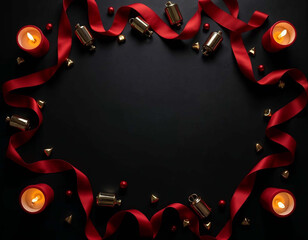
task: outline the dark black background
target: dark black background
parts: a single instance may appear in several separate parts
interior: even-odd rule
[[[95,195],[100,191],[118,193],[120,180],[126,179],[129,185],[126,194],[119,193],[123,203],[121,209],[138,209],[150,218],[155,212],[173,202],[188,204],[187,198],[190,193],[199,193],[213,209],[211,234],[216,235],[228,220],[228,209],[220,211],[216,203],[221,199],[229,200],[240,181],[262,157],[270,153],[283,150],[266,139],[264,134],[267,121],[262,116],[263,110],[268,107],[277,110],[299,94],[301,89],[286,77],[286,89],[280,89],[276,86],[260,87],[244,78],[238,68],[232,53],[227,32],[204,15],[201,21],[211,23],[211,31],[222,30],[224,37],[223,45],[212,58],[205,59],[191,50],[191,44],[196,41],[203,43],[209,34],[201,30],[193,39],[185,41],[166,41],[154,34],[153,39],[141,39],[127,27],[124,31],[128,41],[121,46],[112,38],[96,38],[97,51],[93,54],[84,49],[74,35],[71,56],[75,63],[72,69],[61,68],[49,82],[39,87],[23,90],[18,92],[48,101],[43,111],[44,123],[31,142],[19,149],[26,162],[33,162],[43,158],[43,148],[54,146],[53,158],[65,159],[86,174],[89,178]],[[77,196],[75,177],[72,172],[44,175],[31,173],[5,158],[5,152],[9,136],[15,131],[6,126],[1,123],[1,193],[2,239],[85,239],[84,232],[85,216]],[[299,116],[281,127],[293,135],[298,143],[295,163],[290,167],[290,177],[286,182],[279,176],[283,169],[268,170],[259,174],[253,193],[235,219],[233,239],[306,239],[304,230],[307,223],[308,198],[307,183],[307,125],[308,115],[305,109]],[[11,0],[2,3],[1,26],[1,82],[51,66],[56,63],[57,26],[63,1]],[[267,72],[281,68],[299,67],[307,76],[307,16],[308,4],[306,0],[240,0],[240,18],[247,22],[254,10],[267,12],[271,16],[262,27],[243,35],[247,49],[256,45],[257,55],[252,61],[254,68],[263,63]],[[17,31],[24,25],[33,24],[43,29],[48,21],[55,25],[51,33],[45,33],[50,42],[50,52],[41,59],[35,59],[18,49],[15,39]],[[297,199],[297,211],[287,219],[279,219],[262,209],[259,203],[260,194],[265,187],[282,187],[293,191]],[[23,212],[18,204],[19,193],[25,186],[40,182],[51,184],[55,192],[55,200],[42,214],[31,216]],[[272,24],[281,19],[290,20],[297,29],[298,37],[294,45],[280,53],[270,54],[264,51],[261,44],[261,37]],[[175,212],[169,211],[166,215],[158,239],[195,239],[190,231],[182,228]],[[86,1],[76,1],[68,11],[72,27],[78,22],[88,26]],[[107,219],[118,209],[107,209],[94,206],[91,216],[97,229],[103,234]],[[134,219],[127,217],[115,239],[137,239],[138,230]],[[98,1],[104,25],[109,28],[114,18],[106,15],[108,5],[118,7],[135,2],[126,0]],[[177,0],[183,14],[185,23],[197,10],[197,1]],[[7,115],[16,113],[28,116],[35,126],[36,120],[32,113],[24,110],[6,107],[1,96],[1,120]],[[166,21],[163,11],[165,1],[140,1],[145,3]],[[157,206],[151,206],[149,200],[151,192],[161,197]],[[244,216],[252,219],[252,227],[244,228],[239,224]],[[260,154],[256,154],[254,147],[256,141],[262,142],[265,150]],[[67,226],[63,219],[72,212],[73,218],[72,226]],[[16,56],[22,56],[27,61],[21,66],[16,65]],[[178,231],[172,235],[168,230],[172,224],[178,225]],[[71,188],[74,193],[72,199],[67,199],[64,192]],[[226,10],[223,1],[213,1]]]

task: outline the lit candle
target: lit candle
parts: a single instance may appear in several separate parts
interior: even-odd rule
[[[41,183],[43,184],[30,185],[23,189],[20,195],[20,197],[19,201],[22,208],[25,212],[32,214],[36,214],[41,212],[53,201],[54,195],[54,191],[49,185]]]
[[[296,38],[296,30],[294,26],[289,22],[285,21],[278,21],[263,35],[262,40],[262,44],[265,50],[269,52],[276,52],[288,47],[293,44]]]
[[[294,195],[289,191],[285,189],[271,188],[266,188],[261,195],[260,200],[262,207],[274,214],[275,216],[280,217],[286,217],[292,214],[295,209],[296,201]]]
[[[17,34],[17,43],[20,48],[35,57],[40,57],[44,55],[48,52],[49,48],[49,42],[42,32],[38,27],[32,25],[29,25],[22,27]]]

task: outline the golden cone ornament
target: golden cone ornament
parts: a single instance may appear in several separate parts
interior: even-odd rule
[[[68,58],[66,60],[66,66],[69,68],[73,66],[74,64],[73,60]]]
[[[192,49],[198,53],[200,49],[200,45],[199,42],[197,42],[192,45]]]
[[[210,222],[206,222],[208,223],[204,223],[204,227],[208,230],[210,230],[212,225],[212,223]]]
[[[70,215],[65,218],[65,222],[68,222],[66,223],[71,224],[72,220],[72,215]]]
[[[250,226],[251,222],[252,221],[248,218],[244,218],[242,222],[241,223],[242,226]]]
[[[254,47],[252,47],[249,51],[248,53],[252,56],[255,56],[256,54],[256,48]]]
[[[44,149],[44,152],[48,158],[50,156],[53,150],[53,147],[49,148]]]
[[[255,148],[256,148],[256,152],[260,152],[263,148],[261,144],[260,143],[256,143]]]
[[[159,199],[156,195],[152,194],[151,197],[151,203],[155,203],[159,201]]]
[[[18,65],[20,65],[26,61],[21,57],[17,57],[17,59],[16,60]]]
[[[41,100],[37,100],[37,104],[40,109],[42,109],[45,105],[45,101]]]
[[[264,116],[267,117],[271,117],[272,115],[272,111],[269,107],[268,109],[265,109],[264,112]]]
[[[290,174],[288,170],[286,170],[282,172],[281,175],[284,179],[288,179],[289,175]]]
[[[285,82],[281,80],[279,80],[278,87],[282,89],[285,87]]]
[[[190,226],[190,220],[188,219],[184,219],[183,222],[183,227],[187,227]]]

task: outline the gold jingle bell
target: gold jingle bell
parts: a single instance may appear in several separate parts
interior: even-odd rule
[[[126,40],[126,39],[125,35],[121,34],[118,36],[118,43],[121,44],[125,42]]]
[[[86,26],[80,26],[79,22],[75,27],[75,33],[78,38],[82,44],[83,45],[87,47],[89,47],[90,51],[92,51],[96,49],[96,47],[92,44],[94,43],[94,39],[90,32],[89,31]]]
[[[179,27],[181,26],[183,22],[183,18],[179,8],[177,4],[173,3],[170,1],[168,1],[165,5],[165,13],[167,17],[170,24],[170,25],[174,26]]]
[[[157,203],[159,200],[159,199],[156,195],[152,194],[151,197],[151,201],[152,205],[153,203]]]
[[[190,226],[190,220],[188,219],[184,219],[183,222],[183,227],[187,227]]]
[[[53,150],[53,147],[49,148],[44,149],[44,152],[47,157],[49,157],[51,154]]]
[[[281,80],[279,80],[278,87],[282,89],[285,87],[285,82]]]
[[[192,45],[192,49],[196,51],[198,53],[200,49],[200,45],[199,42],[197,42]]]
[[[129,22],[132,28],[133,29],[137,30],[139,32],[143,35],[144,35],[149,38],[152,37],[153,31],[149,30],[150,26],[147,22],[139,17],[137,17],[129,19]]]
[[[37,104],[40,109],[42,109],[45,105],[45,101],[41,100],[37,100]]]
[[[284,179],[288,179],[289,175],[290,174],[288,170],[286,170],[282,172],[281,175]]]
[[[74,216],[70,215],[66,217],[65,220],[66,223],[71,224],[72,221],[72,217]]]
[[[66,66],[69,68],[73,66],[74,64],[73,60],[68,58],[66,58]]]
[[[248,53],[252,56],[255,56],[256,54],[256,47],[252,47],[249,51]]]
[[[26,61],[21,57],[17,57],[17,59],[16,60],[18,65],[20,65]]]
[[[261,144],[260,143],[256,143],[255,148],[256,148],[256,152],[260,152],[263,148]]]
[[[188,198],[188,199],[190,203],[191,208],[195,211],[200,218],[203,219],[209,216],[211,212],[211,210],[209,206],[196,194],[191,194]]]
[[[214,52],[216,50],[223,40],[222,33],[222,31],[217,31],[219,32],[212,32],[208,38],[205,42],[202,47],[202,52],[204,56],[208,56]]]
[[[267,117],[271,117],[272,115],[272,111],[269,107],[268,109],[265,109],[264,112],[264,116]]]
[[[107,193],[103,193],[101,192],[97,195],[96,200],[96,204],[99,206],[109,207],[120,206],[121,204],[121,200],[117,199],[115,194]]]
[[[210,222],[205,223],[203,224],[205,228],[209,231],[211,229],[212,223]]]
[[[21,117],[17,115],[12,115],[11,117],[7,116],[6,118],[6,122],[8,122],[11,127],[14,127],[21,130],[28,130],[30,127],[30,121],[28,119]]]
[[[245,217],[241,223],[242,226],[250,226],[251,224],[251,220],[250,219]]]

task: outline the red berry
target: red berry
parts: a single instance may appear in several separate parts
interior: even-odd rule
[[[128,187],[128,183],[125,181],[121,181],[120,184],[120,188],[122,189],[126,189]]]
[[[45,29],[48,31],[52,30],[53,25],[51,23],[47,23],[49,24],[46,24]]]
[[[114,8],[113,7],[109,7],[108,10],[108,15],[113,15],[114,13]]]
[[[73,193],[71,190],[67,190],[66,192],[66,196],[71,197]]]
[[[178,229],[177,228],[174,224],[171,228],[171,231],[174,232]]]
[[[218,203],[219,207],[225,207],[226,203],[226,201],[224,200],[220,200]]]
[[[264,72],[265,68],[264,65],[260,65],[258,66],[258,70],[260,73]]]
[[[210,24],[209,23],[205,23],[203,26],[203,30],[208,31],[210,28]]]

